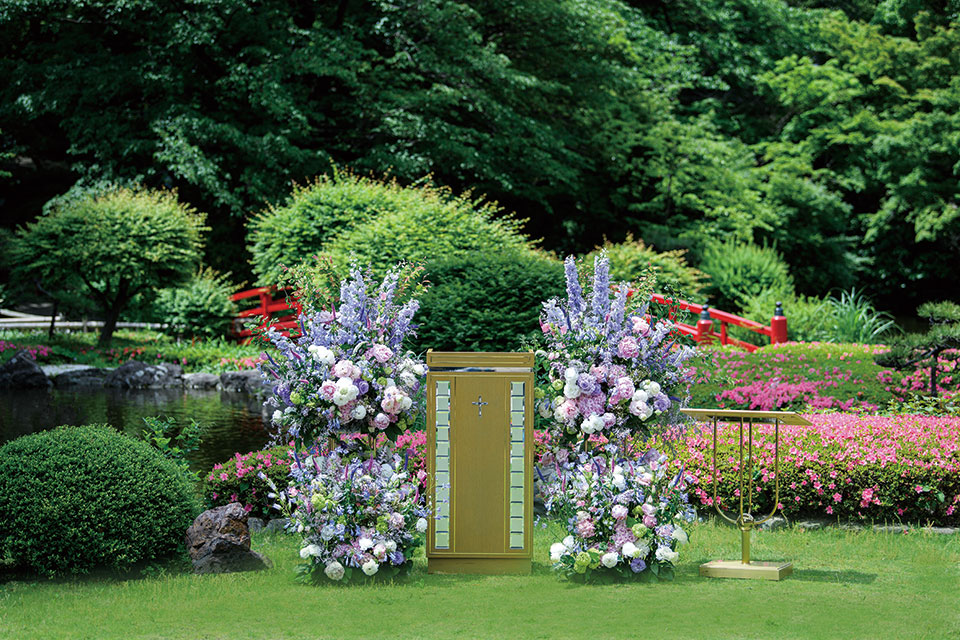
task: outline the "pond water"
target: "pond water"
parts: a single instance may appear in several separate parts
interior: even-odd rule
[[[201,448],[190,456],[191,465],[195,470],[206,471],[216,463],[225,461],[236,452],[243,453],[261,448],[269,441],[269,435],[265,428],[269,418],[262,408],[262,401],[250,395],[216,391],[187,391],[179,389],[139,390],[98,389],[93,390],[0,390],[0,444],[23,435],[63,425],[106,423],[132,436],[139,436],[142,431],[144,417],[162,416],[175,419],[178,425],[188,425],[192,418],[205,426]]]

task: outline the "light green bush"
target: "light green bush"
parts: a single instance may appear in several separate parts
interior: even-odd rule
[[[210,268],[200,268],[184,286],[163,289],[158,292],[155,304],[155,313],[159,321],[169,324],[168,331],[177,335],[212,338],[226,335],[233,318],[237,317],[238,307],[229,297],[238,289],[229,279],[230,273],[222,274]]]
[[[693,301],[698,301],[702,294],[706,278],[705,274],[687,263],[685,250],[673,250],[660,253],[644,243],[642,239],[635,240],[631,233],[627,237],[622,243],[605,242],[603,246],[596,249],[585,256],[584,264],[593,265],[593,259],[601,250],[605,250],[610,263],[611,281],[638,282],[645,273],[652,269],[655,275],[658,291],[668,287],[673,289],[672,293]]]
[[[793,297],[794,284],[787,265],[774,248],[749,243],[710,243],[706,248],[699,268],[711,278],[705,292],[709,295],[711,307],[734,313],[746,309],[754,299],[763,294],[771,294],[782,299]]]

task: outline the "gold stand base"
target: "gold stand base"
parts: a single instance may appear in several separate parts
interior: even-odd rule
[[[748,564],[738,561],[715,560],[701,565],[699,574],[703,577],[726,578],[760,579],[777,581],[792,574],[792,562],[762,562],[752,561]]]
[[[532,569],[532,560],[528,558],[428,558],[428,573],[433,574],[437,573],[452,574],[483,574],[492,575],[515,574],[530,574]]]

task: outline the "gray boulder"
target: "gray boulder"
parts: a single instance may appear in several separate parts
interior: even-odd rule
[[[258,370],[243,370],[241,371],[221,373],[220,380],[221,387],[225,391],[243,393],[260,393],[266,390]]]
[[[285,533],[290,520],[283,518],[274,518],[269,520],[265,527],[262,530],[269,533]]]
[[[53,384],[41,368],[29,354],[26,350],[20,350],[9,361],[0,366],[0,388],[20,389],[27,388],[48,388]]]
[[[196,389],[216,389],[220,382],[219,376],[208,373],[192,373],[183,375],[183,384],[185,388]]]
[[[163,363],[156,365],[150,365],[137,361],[128,361],[108,374],[104,383],[107,387],[126,389],[154,389],[178,387],[182,386],[182,368],[178,365]]]
[[[247,523],[247,514],[240,503],[232,503],[227,505],[208,510],[199,515],[186,533],[186,545],[194,566],[194,572],[200,574],[251,571],[270,568],[274,565],[268,558],[250,549],[250,534]]]
[[[108,370],[91,367],[71,370],[60,373],[53,378],[54,385],[59,388],[96,387],[102,387],[104,384],[110,372]]]

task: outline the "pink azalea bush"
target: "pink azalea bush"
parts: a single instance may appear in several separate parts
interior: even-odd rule
[[[34,360],[41,358],[45,358],[50,355],[50,347],[43,345],[24,345],[4,340],[0,340],[0,353],[5,355],[0,357],[0,361],[5,360],[7,355],[11,356],[21,350],[26,350],[30,357]]]
[[[256,451],[243,454],[237,453],[226,462],[216,464],[206,476],[204,486],[204,495],[207,508],[221,506],[234,502],[240,502],[251,517],[266,518],[276,514],[270,510],[271,501],[268,497],[269,489],[267,483],[258,476],[261,472],[276,483],[285,484],[290,471],[292,461],[291,446],[278,446],[262,451]]]
[[[911,415],[879,416],[833,413],[805,415],[815,424],[811,427],[780,426],[780,506],[787,516],[820,516],[862,520],[955,523],[960,521],[960,418]],[[683,467],[691,478],[690,501],[712,510],[712,425],[701,425],[689,428],[683,438],[674,443],[678,453],[671,463],[675,468]],[[755,485],[755,513],[770,511],[774,494],[773,425],[754,425]],[[718,425],[720,447],[717,460],[719,472],[718,500],[725,509],[735,507],[740,498],[737,487],[738,463],[738,423]]]

